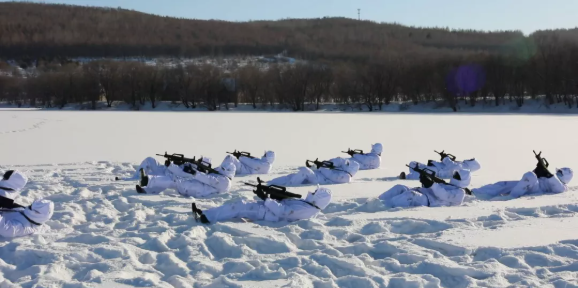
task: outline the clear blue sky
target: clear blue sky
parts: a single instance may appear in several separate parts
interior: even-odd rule
[[[361,8],[361,18],[381,22],[395,22],[406,25],[417,26],[432,26],[484,30],[520,30],[527,34],[541,29],[574,28],[578,26],[578,0],[356,0],[203,0],[38,0],[28,2],[64,3],[69,4],[96,6],[119,7],[155,14],[198,19],[217,19],[231,21],[266,20],[275,20],[285,18],[315,18],[327,16],[338,16],[357,18],[357,9]]]

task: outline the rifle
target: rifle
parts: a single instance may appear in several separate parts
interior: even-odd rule
[[[263,200],[270,198],[279,201],[284,200],[282,199],[296,198],[300,199],[302,196],[299,194],[292,193],[287,191],[286,187],[275,185],[263,185],[263,181],[258,177],[257,179],[258,183],[257,185],[249,183],[243,182],[243,184],[254,187],[257,189],[252,191]]]
[[[231,154],[237,158],[238,159],[242,156],[254,159],[256,158],[252,156],[251,155],[249,152],[239,151],[238,152],[235,148],[234,152],[226,152],[227,154]]]
[[[428,168],[420,169],[417,163],[414,168],[406,164],[406,166],[412,169],[420,174],[421,175],[419,176],[424,175],[432,180],[433,182],[443,184],[447,184],[447,182],[440,178],[439,178],[436,176],[435,175],[436,172]],[[430,173],[426,172],[429,171],[430,171]]]
[[[448,153],[445,153],[445,150],[442,150],[442,152],[437,152],[439,151],[434,150],[434,152],[440,155],[441,159],[440,162],[441,160],[442,162],[445,157],[449,157],[452,161],[455,161],[456,160],[456,156],[453,155]]]
[[[310,168],[311,167],[310,162],[314,163],[317,167],[317,169],[324,167],[323,168],[335,169],[333,162],[329,161],[319,161],[317,157],[317,159],[313,161],[311,160],[306,160],[306,167]]]
[[[542,154],[541,150],[537,155],[534,149],[533,152],[535,156],[538,161],[539,165],[543,166],[543,167],[547,168],[549,167],[549,163],[546,158],[541,157],[541,152]]]
[[[156,154],[157,156],[161,156],[167,159],[164,164],[168,167],[172,161],[175,165],[182,165],[185,163],[192,163],[196,161],[195,158],[189,159],[191,158],[185,158],[183,154],[178,154],[176,153],[169,155],[166,151],[164,155],[160,154]]]
[[[465,190],[466,194],[471,195],[472,195],[472,193],[470,189],[461,187],[448,183],[442,179],[435,176],[435,171],[432,170],[427,168],[421,169],[419,167],[417,163],[413,168],[406,164],[406,166],[412,169],[420,174],[420,178],[423,174],[424,175],[434,182],[434,183],[443,184],[454,186]],[[426,172],[428,171],[432,172],[430,173]]]
[[[535,156],[538,161],[538,163],[533,171],[536,175],[539,178],[546,177],[544,178],[549,178],[553,176],[553,174],[548,170],[549,164],[549,163],[546,158],[541,157],[541,150],[538,154],[533,150]]]
[[[352,150],[349,148],[348,147],[348,151],[342,151],[340,152],[345,153],[351,156],[356,155],[354,154],[359,154],[363,155],[364,154],[363,150],[357,149]]]
[[[194,174],[197,172],[193,170],[209,174],[211,173],[216,174],[221,174],[221,173],[213,168],[212,169],[212,164],[208,163],[202,161],[202,157],[198,160],[194,159],[196,158],[194,157],[191,162],[187,162],[197,166],[194,168],[189,166],[185,166],[182,171],[190,174]]]

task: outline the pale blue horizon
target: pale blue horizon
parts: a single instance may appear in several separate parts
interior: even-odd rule
[[[206,20],[213,19],[230,21],[273,20],[293,18],[345,17],[357,19],[357,9],[361,9],[361,19],[379,22],[396,23],[409,26],[428,27],[448,27],[452,29],[471,29],[488,31],[517,30],[529,34],[537,30],[577,28],[574,12],[578,10],[578,0],[550,0],[546,6],[543,0],[488,0],[482,1],[444,0],[360,0],[356,1],[338,0],[295,0],[282,2],[274,0],[213,0],[209,1],[193,0],[168,0],[163,2],[156,0],[40,0],[28,2],[56,3],[87,6],[120,7],[157,15]]]

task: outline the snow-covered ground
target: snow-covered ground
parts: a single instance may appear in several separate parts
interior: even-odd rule
[[[477,157],[483,168],[474,174],[472,188],[501,180],[515,180],[536,165],[532,150],[541,150],[552,166],[576,168],[578,140],[572,132],[578,121],[576,116],[447,114],[209,112],[31,111],[0,110],[0,170],[18,168],[30,175],[31,180],[17,201],[26,204],[38,196],[56,201],[56,211],[45,234],[11,240],[0,239],[0,287],[392,287],[578,287],[578,183],[566,194],[528,197],[511,201],[483,201],[469,197],[463,207],[396,209],[387,211],[375,197],[396,184],[419,185],[417,181],[403,181],[394,179],[410,160],[438,159],[433,150],[447,150],[462,159]],[[202,199],[184,198],[172,192],[156,196],[135,194],[133,182],[114,182],[114,176],[129,176],[144,157],[163,152],[210,156],[217,163],[225,157],[225,152],[237,149],[259,154],[266,149],[276,150],[277,156],[273,175],[261,176],[266,180],[293,171],[307,159],[335,157],[348,148],[367,149],[374,142],[384,143],[383,168],[358,172],[353,183],[330,186],[334,193],[334,201],[318,219],[289,223],[224,222],[207,226],[195,223],[190,212],[190,203],[196,201],[202,209],[227,202],[253,198],[252,192],[241,181],[254,181],[256,177],[237,177],[229,194]],[[291,191],[304,194],[309,188],[301,187]]]
[[[458,112],[454,112],[445,101],[441,100],[415,104],[407,102],[393,102],[387,105],[382,105],[381,109],[377,106],[370,112],[366,104],[361,103],[349,104],[321,103],[318,109],[315,103],[305,103],[305,111],[313,113],[329,112],[336,113],[355,113],[366,112],[374,114],[387,113],[452,114],[460,113],[485,114],[552,115],[578,115],[578,107],[574,104],[570,108],[563,102],[547,105],[546,97],[541,96],[534,99],[527,97],[522,107],[518,107],[516,103],[507,100],[499,106],[495,105],[494,99],[489,98],[484,101],[478,100],[475,106],[471,106],[462,98],[458,100],[457,108]],[[113,102],[111,107],[108,107],[106,102],[96,102],[96,111],[143,111],[166,112],[208,112],[207,107],[202,103],[193,108],[187,108],[179,102],[163,101],[157,102],[154,109],[149,101],[135,108],[130,104],[120,101]],[[251,103],[239,103],[236,108],[232,102],[227,105],[221,103],[218,110],[222,112],[285,112],[294,113],[290,104],[276,104],[272,106],[268,104],[258,104],[255,109]],[[18,110],[41,109],[45,111],[57,111],[70,110],[74,111],[85,110],[93,110],[90,102],[68,104],[62,109],[57,106],[50,108],[41,107],[37,102],[38,107],[30,107],[28,102],[22,103],[21,108],[15,103],[0,102],[0,109],[14,109]]]

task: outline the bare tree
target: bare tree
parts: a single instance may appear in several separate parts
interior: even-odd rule
[[[259,99],[260,93],[263,88],[263,81],[264,75],[257,66],[253,65],[248,65],[238,70],[239,90],[247,99],[252,104],[254,109],[258,108],[257,107],[257,103],[261,101],[261,99]]]

